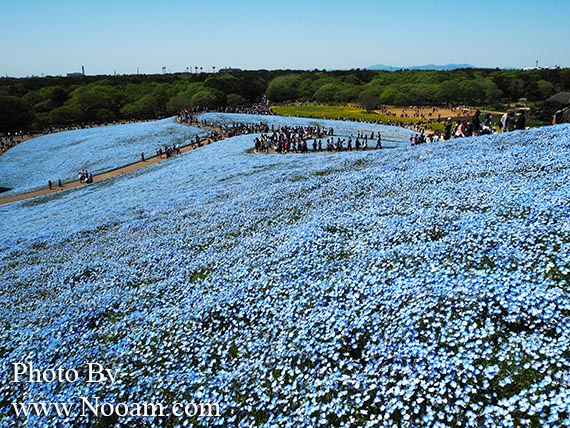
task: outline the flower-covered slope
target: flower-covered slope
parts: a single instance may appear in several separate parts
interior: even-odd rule
[[[343,426],[477,427],[562,426],[570,424],[570,216],[568,182],[570,178],[570,126],[560,126],[398,150],[297,155],[251,155],[252,136],[229,139],[123,177],[69,192],[0,207],[0,308],[0,357],[4,365],[27,360],[40,367],[79,367],[92,360],[121,370],[119,383],[110,388],[83,383],[13,384],[3,370],[0,385],[0,426],[18,426],[10,402],[27,400],[74,401],[79,396],[97,396],[111,402],[219,402],[221,418],[119,418],[114,426],[244,426],[290,427]],[[31,419],[28,426],[94,427],[96,423],[74,414],[67,419]]]
[[[140,160],[141,151],[148,157],[154,155],[157,148],[174,144],[184,145],[187,140],[192,139],[197,135],[205,135],[206,131],[193,127],[184,126],[176,123],[172,117],[165,120],[82,129],[47,135],[24,142],[9,150],[0,157],[0,186],[12,189],[2,195],[21,193],[46,186],[49,178],[56,184],[59,177],[63,182],[77,180],[79,171],[85,169],[93,173],[105,172]]]

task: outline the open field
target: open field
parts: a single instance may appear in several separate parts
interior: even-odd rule
[[[394,120],[404,123],[419,123],[420,119],[399,120],[395,117],[377,112],[367,112],[361,108],[352,106],[337,106],[310,104],[297,104],[293,105],[272,105],[272,110],[279,115],[288,116],[308,117],[346,120],[365,121],[374,122],[379,121],[384,123],[389,121]]]
[[[454,118],[471,118],[475,111],[474,109],[459,109],[439,108],[436,110],[427,107],[421,108],[410,107],[406,108],[400,107],[387,107],[383,110],[376,110],[371,112],[367,112],[361,108],[356,106],[340,106],[309,104],[300,104],[291,105],[278,105],[272,106],[273,111],[279,115],[288,116],[310,117],[377,122],[382,123],[394,123],[406,126],[422,124],[429,129],[436,130],[443,130],[443,126],[438,121],[443,121],[449,117]],[[502,113],[498,112],[492,112],[495,123],[499,118]]]

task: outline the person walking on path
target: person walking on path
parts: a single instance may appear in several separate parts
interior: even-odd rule
[[[48,179],[48,186],[51,191],[52,189],[52,183],[51,179]]]
[[[145,160],[145,156],[143,151],[141,154],[141,159],[143,163]]]

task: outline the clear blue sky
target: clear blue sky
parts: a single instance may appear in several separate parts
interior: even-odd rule
[[[364,0],[360,1],[314,0],[174,0],[161,2],[152,0],[2,0],[0,4],[0,76],[58,75],[80,70],[83,65],[87,74],[120,74],[145,73],[160,73],[163,66],[172,72],[185,71],[187,67],[203,67],[204,71],[230,66],[245,69],[340,69],[361,68],[380,63],[399,66],[428,64],[467,63],[483,67],[521,67],[554,65],[570,68],[570,0],[483,0],[463,2],[447,0]]]

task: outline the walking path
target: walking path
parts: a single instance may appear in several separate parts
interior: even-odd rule
[[[63,183],[62,187],[57,186],[57,183],[54,183],[51,190],[46,186],[46,188],[5,197],[0,197],[0,205],[3,205],[36,197],[47,195],[75,188],[89,184],[75,180],[77,181]],[[126,174],[157,163],[166,160],[166,155],[160,157],[155,155],[151,157],[146,158],[145,161],[140,161],[102,173],[93,176],[93,183],[98,182],[110,178]],[[199,145],[191,144],[180,148],[181,154],[191,151],[202,146],[207,145],[215,141],[219,141],[207,137],[201,141]],[[202,125],[201,127],[212,131],[220,132],[220,129],[216,127],[206,126]]]

